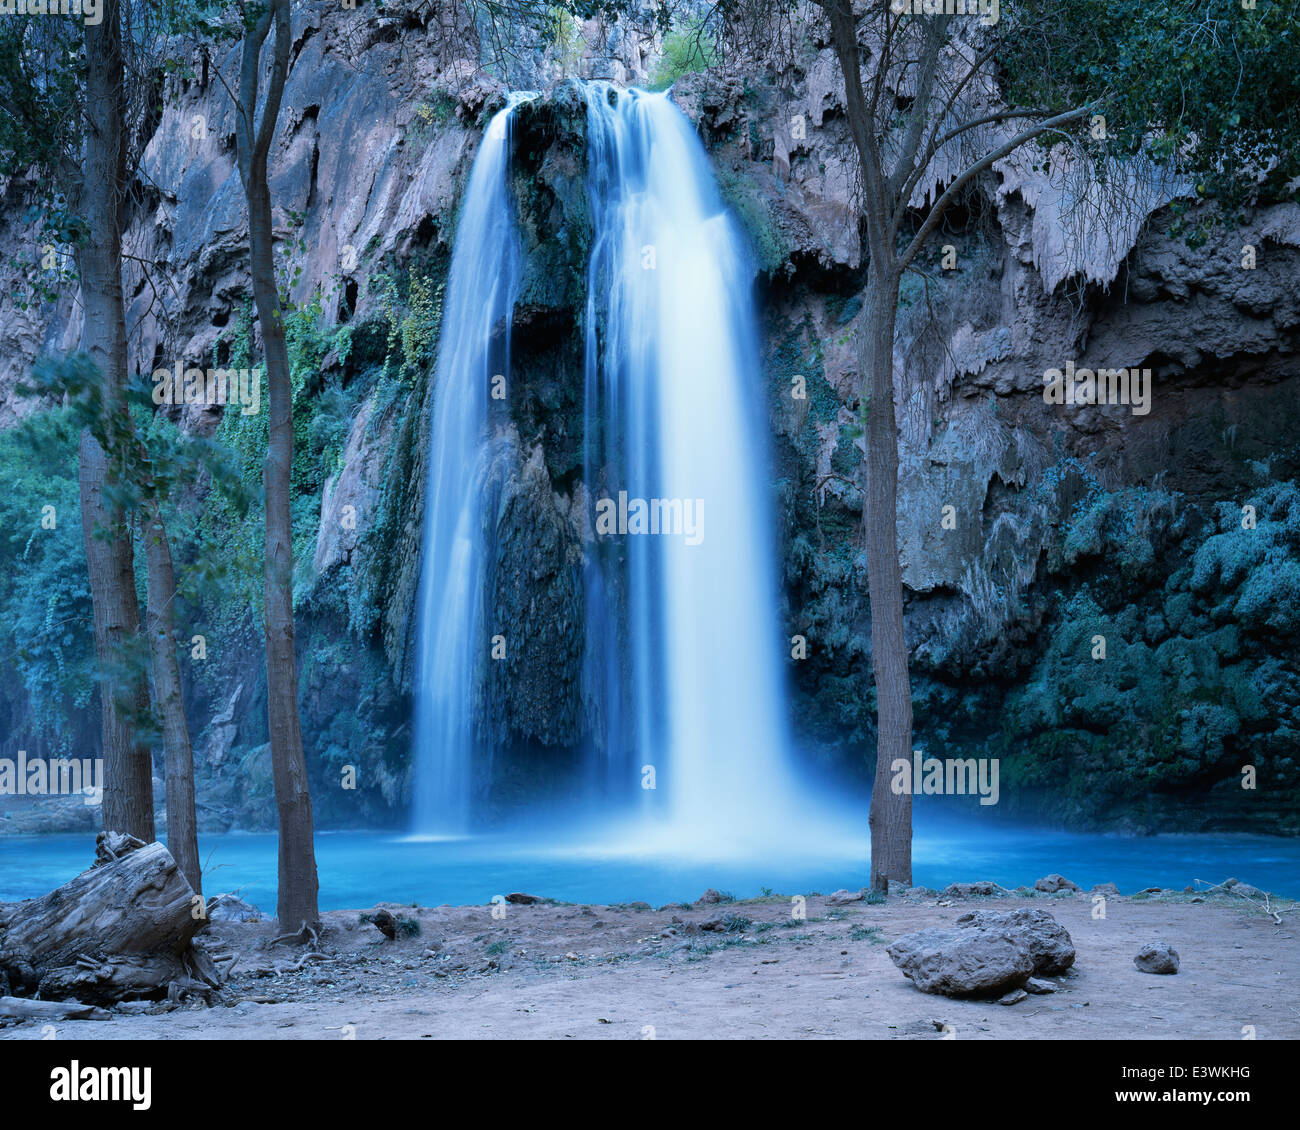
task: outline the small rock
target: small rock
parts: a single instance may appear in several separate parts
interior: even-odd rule
[[[1023,989],[1017,989],[999,998],[998,1003],[1002,1005],[1014,1005],[1027,998],[1027,992]]]
[[[151,1013],[156,1007],[157,1002],[145,1000],[134,1000],[132,1001],[120,1001],[113,1006],[113,1012],[130,1015],[142,1015]]]
[[[1034,885],[1036,890],[1049,893],[1054,893],[1061,890],[1080,891],[1081,889],[1078,885],[1059,874],[1053,873],[1036,881]]]
[[[1056,986],[1047,981],[1036,978],[1030,978],[1025,984],[1024,988],[1030,993],[1037,994],[1051,994],[1057,991]]]
[[[232,894],[219,894],[208,900],[205,910],[209,922],[258,922],[264,917],[259,909]]]
[[[530,894],[516,892],[510,893],[505,896],[508,903],[519,905],[532,905],[540,902],[542,898]]]
[[[724,900],[722,895],[717,889],[709,888],[696,900],[699,903],[712,905],[722,903]]]
[[[396,935],[396,919],[387,909],[381,909],[376,912],[371,920],[373,924],[387,940],[394,940]]]
[[[1166,942],[1146,943],[1134,958],[1134,963],[1139,971],[1154,974],[1176,974],[1179,970],[1179,954]]]
[[[832,893],[828,898],[828,902],[833,905],[844,905],[863,900],[866,892],[865,888],[856,892],[852,892],[846,889],[839,889]]]
[[[1120,897],[1120,892],[1117,886],[1112,882],[1105,882],[1107,883],[1098,884],[1091,888],[1089,895],[1101,895],[1108,898],[1115,897]]]

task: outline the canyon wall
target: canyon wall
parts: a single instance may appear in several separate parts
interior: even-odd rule
[[[904,284],[894,364],[902,461],[898,518],[919,745],[931,754],[1002,758],[1002,811],[1083,826],[1145,831],[1245,828],[1300,832],[1300,488],[1297,477],[1300,208],[1276,205],[1192,241],[1164,186],[1138,185],[1133,217],[1065,215],[1059,184],[1015,159],[983,175]],[[409,796],[412,649],[433,355],[459,200],[485,119],[504,103],[506,84],[476,79],[417,8],[398,7],[378,22],[347,11],[296,13],[294,54],[270,170],[287,289],[306,314],[292,328],[296,383],[295,519],[303,717],[318,817],[325,826],[399,824]],[[766,77],[718,71],[679,77],[671,95],[704,137],[723,193],[751,238],[765,361],[752,393],[767,408],[774,468],[768,482],[784,562],[781,617],[791,648],[792,716],[802,758],[864,779],[874,752],[869,616],[862,538],[863,407],[857,346],[865,278],[853,200],[854,166],[833,53],[813,35],[795,62]],[[563,73],[645,80],[656,41],[600,38],[589,28],[567,57],[537,51],[513,84],[551,87],[518,111],[512,183],[527,265],[516,312],[510,473],[498,507],[490,615],[526,642],[493,670],[480,698],[481,736],[502,750],[478,784],[497,811],[562,781],[597,722],[581,691],[581,562],[591,543],[589,486],[582,481],[582,325],[591,221],[586,203],[585,103]],[[127,287],[134,367],[144,382],[156,366],[257,363],[231,108],[206,59],[193,58],[191,76],[174,75],[147,156],[128,240]],[[232,591],[196,583],[183,634],[208,636],[207,658],[186,661],[204,828],[272,826],[259,618]],[[1,297],[0,425],[31,410],[12,389],[35,353],[72,348],[80,334],[75,293],[19,310],[6,286]],[[1147,406],[1046,404],[1043,373],[1067,367],[1151,370]],[[195,482],[182,507],[204,516],[179,555],[193,564],[240,540],[208,483]],[[203,404],[171,410],[186,431],[242,442],[254,477],[256,440]],[[12,753],[38,724],[20,686],[4,690]],[[69,723],[67,742],[93,746],[93,711]],[[5,235],[31,240],[8,185]],[[355,791],[338,787],[345,765],[361,767]],[[1256,767],[1259,789],[1240,788],[1244,765]]]

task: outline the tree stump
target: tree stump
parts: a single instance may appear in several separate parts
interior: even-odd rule
[[[202,904],[162,842],[144,843],[130,836],[102,831],[97,838],[97,862],[92,868],[48,894],[25,902],[0,906],[0,981],[7,979],[13,994],[56,999],[71,997],[96,1004],[166,996],[171,985],[203,992],[219,983],[212,962],[191,944],[195,933],[206,924]]]

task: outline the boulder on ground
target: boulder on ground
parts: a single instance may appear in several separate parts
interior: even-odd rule
[[[954,883],[945,888],[943,895],[950,898],[985,897],[994,896],[1002,893],[1002,888],[990,881],[978,881],[971,883]]]
[[[1076,954],[1070,935],[1050,914],[1041,909],[1021,908],[1013,911],[974,911],[961,915],[956,922],[956,927],[1006,931],[1014,934],[1020,938],[1033,959],[1034,965],[1033,972],[1038,975],[1054,975],[1063,973],[1074,963]]]
[[[864,900],[866,893],[866,887],[858,891],[854,892],[844,889],[839,889],[832,893],[828,898],[828,902],[833,905],[843,905]]]
[[[1062,890],[1077,891],[1082,890],[1078,885],[1059,874],[1053,873],[1035,881],[1035,890],[1048,893],[1054,893]]]
[[[531,905],[539,903],[542,899],[538,896],[519,892],[514,892],[506,895],[505,898],[508,903],[518,905]]]
[[[1101,895],[1107,898],[1116,897],[1120,897],[1121,893],[1116,885],[1112,881],[1095,885],[1091,889],[1089,894],[1093,896]]]
[[[1168,942],[1159,941],[1145,944],[1134,958],[1134,963],[1139,971],[1154,974],[1176,974],[1179,969],[1179,955]]]
[[[929,928],[902,936],[888,947],[887,952],[896,965],[921,991],[956,997],[979,996],[999,996],[1022,987],[1034,970],[1033,959],[1023,940],[1015,934],[1001,930]]]
[[[718,904],[724,901],[723,895],[717,889],[709,888],[695,901],[701,904]]]

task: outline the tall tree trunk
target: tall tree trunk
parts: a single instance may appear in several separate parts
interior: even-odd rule
[[[285,334],[274,273],[272,212],[266,165],[288,67],[290,21],[288,0],[272,0],[271,10],[244,34],[237,134],[239,162],[248,208],[252,278],[269,384],[269,442],[264,471],[266,499],[265,544],[265,625],[269,726],[274,788],[279,820],[278,916],[282,931],[298,930],[302,923],[314,928],[319,923],[317,871],[314,850],[312,806],[307,778],[298,706],[292,587],[293,568],[290,487],[293,447],[292,392]],[[256,121],[259,55],[273,18],[275,26],[272,72],[261,121]]]
[[[911,883],[911,792],[896,794],[890,789],[891,767],[898,758],[910,761],[913,723],[907,648],[904,630],[902,581],[897,539],[898,442],[893,377],[893,348],[900,275],[889,220],[904,203],[894,197],[882,165],[882,155],[873,109],[864,92],[853,0],[818,0],[828,16],[837,57],[845,83],[847,119],[858,155],[861,178],[862,210],[870,260],[867,302],[868,322],[863,350],[867,391],[866,463],[867,485],[863,513],[872,629],[872,665],[877,697],[877,751],[870,813],[872,889],[886,894],[890,879]]]
[[[102,752],[105,764],[102,826],[151,842],[155,837],[150,750],[137,740],[132,716],[147,710],[147,686],[143,669],[133,670],[130,642],[139,635],[140,623],[130,531],[121,508],[108,502],[103,491],[111,476],[107,456],[87,429],[81,436],[79,479],[83,531],[92,599],[95,643],[101,678]],[[88,125],[78,209],[88,222],[89,237],[77,250],[84,314],[82,345],[99,367],[104,383],[106,406],[121,398],[127,372],[127,347],[121,276],[121,217],[126,185],[125,106],[119,0],[105,0],[100,24],[84,27],[87,59],[86,95]]]
[[[150,643],[155,703],[162,720],[165,756],[167,847],[194,892],[201,893],[201,873],[197,842],[193,754],[184,707],[184,699],[176,650],[174,606],[176,590],[173,562],[167,533],[158,502],[151,500],[145,521],[144,539],[148,574],[147,631]]]
[[[902,578],[897,539],[898,440],[893,381],[893,350],[899,277],[892,269],[872,267],[868,289],[868,321],[865,357],[869,369],[866,440],[867,491],[863,508],[871,617],[872,663],[877,696],[877,758],[870,810],[872,890],[887,892],[889,879],[912,883],[911,792],[894,793],[890,786],[891,768],[897,759],[911,762],[913,722],[907,648],[904,631]]]

